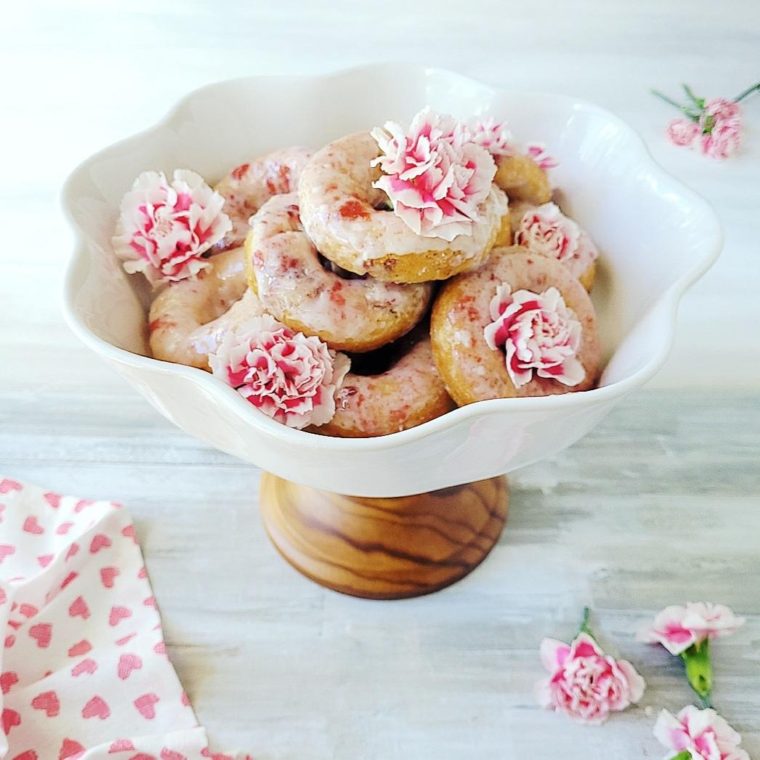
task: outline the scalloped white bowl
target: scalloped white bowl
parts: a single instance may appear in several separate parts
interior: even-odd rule
[[[80,338],[128,379],[159,411],[184,430],[222,450],[293,481],[346,494],[365,496],[398,496],[451,486],[504,473],[562,450],[591,430],[619,400],[646,382],[661,366],[672,342],[679,298],[718,257],[722,240],[719,222],[708,203],[656,166],[637,134],[616,116],[593,105],[564,96],[499,90],[449,72],[412,66],[376,65],[315,77],[253,77],[214,84],[187,95],[160,124],[87,158],[70,176],[63,192],[63,203],[78,238],[66,280],[65,306],[68,323]],[[207,372],[149,358],[145,343],[146,293],[138,279],[124,274],[109,245],[120,199],[140,171],[192,168],[213,182],[230,167],[260,153],[289,144],[320,146],[342,134],[394,120],[406,121],[425,104],[460,117],[484,113],[508,119],[517,139],[544,142],[561,163],[552,175],[567,211],[589,231],[602,252],[602,264],[593,296],[599,315],[606,361],[600,387],[593,391],[540,398],[492,400],[469,405],[418,427],[377,439],[338,439],[292,430],[272,421]]]

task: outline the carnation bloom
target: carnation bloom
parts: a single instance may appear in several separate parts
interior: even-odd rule
[[[262,315],[251,319],[226,333],[209,360],[213,373],[236,390],[253,405],[268,416],[291,427],[300,428],[327,423],[336,412],[335,395],[349,369],[350,361],[345,355],[332,351],[318,337],[307,337],[301,333],[295,332],[268,315]]]
[[[187,170],[176,170],[170,183],[163,173],[148,171],[139,175],[132,188],[122,199],[116,233],[113,239],[114,250],[128,273],[142,272],[152,284],[181,280],[195,276],[209,264],[202,256],[230,230],[231,222],[222,209],[225,200],[210,188],[198,174]]]
[[[493,321],[484,328],[485,339],[490,348],[504,350],[506,355],[506,369],[515,387],[519,388],[532,380],[534,371],[540,377],[556,380],[568,386],[578,385],[585,377],[585,370],[577,357],[582,335],[581,326],[573,311],[567,307],[561,294],[556,288],[552,287],[541,293],[519,290],[513,293],[508,282],[498,286],[490,305],[490,313]]]
[[[668,125],[666,134],[671,143],[677,146],[688,146],[692,144],[700,133],[700,129],[698,124],[691,120],[683,118],[673,119]]]
[[[417,234],[427,237],[437,237],[450,241],[459,235],[471,235],[473,225],[481,220],[481,205],[489,194],[496,167],[487,149],[469,139],[467,130],[451,116],[438,114],[426,109],[416,115],[407,132],[395,122],[386,122],[384,129],[376,128],[371,132],[382,153],[371,163],[380,167],[383,173],[373,186],[386,192],[396,214]]]
[[[468,136],[471,141],[484,147],[493,157],[514,155],[516,150],[512,134],[504,122],[496,121],[492,116],[482,120],[476,120],[467,127]]]
[[[744,618],[736,616],[731,609],[724,605],[705,602],[689,602],[684,605],[667,606],[656,615],[653,622],[639,632],[638,639],[644,642],[662,644],[671,654],[679,655],[693,645],[699,644],[705,640],[732,634],[745,622]]]
[[[550,202],[540,206],[528,208],[523,214],[517,226],[514,239],[516,244],[526,247],[535,252],[556,259],[565,264],[575,277],[580,277],[599,256],[598,251],[588,235],[576,222],[564,215],[556,204]]]
[[[526,145],[526,154],[541,168],[545,170],[555,168],[559,165],[559,161],[547,153],[546,147],[540,143],[534,143]]]
[[[640,700],[645,689],[645,681],[627,660],[618,660],[604,652],[594,639],[587,632],[582,632],[569,644],[549,638],[542,640],[540,650],[541,660],[550,675],[538,685],[538,695],[540,703],[547,708],[563,712],[583,722],[595,724],[604,722],[611,712],[623,710]]]
[[[653,89],[653,94],[676,108],[687,117],[673,120],[669,123],[666,132],[668,139],[677,146],[685,146],[698,147],[704,155],[720,159],[728,158],[737,152],[742,142],[742,123],[740,101],[760,90],[760,82],[750,87],[733,100],[719,97],[707,100],[696,96],[686,84],[683,87],[688,99],[684,105]]]
[[[738,119],[717,120],[709,132],[704,132],[700,137],[700,148],[703,154],[717,159],[726,159],[736,153],[742,142],[741,123]]]
[[[675,716],[665,709],[660,712],[654,728],[654,735],[669,751],[664,760],[684,759],[699,760],[750,760],[748,753],[740,747],[741,736],[713,709],[701,709],[688,704]]]

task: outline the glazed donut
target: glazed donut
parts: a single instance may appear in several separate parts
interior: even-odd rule
[[[481,206],[482,221],[473,226],[472,235],[458,235],[450,242],[438,237],[427,237],[417,234],[389,208],[386,193],[372,186],[382,172],[370,164],[379,154],[378,144],[369,132],[359,132],[337,140],[318,151],[304,167],[299,184],[301,219],[308,235],[322,254],[345,270],[358,274],[367,274],[384,281],[411,283],[445,279],[460,272],[476,268],[487,258],[491,248],[503,232],[502,227],[507,208],[504,193],[494,186]]]
[[[545,171],[528,155],[516,154],[496,157],[497,170],[494,179],[496,185],[505,191],[510,201],[523,201],[536,205],[546,203],[552,199],[552,189]]]
[[[518,203],[510,207],[510,219],[516,245],[525,247],[536,253],[557,259],[574,275],[589,292],[592,288],[596,272],[596,261],[599,255],[598,251],[590,237],[576,222],[565,215],[555,203],[550,202],[537,206],[526,203]]]
[[[269,313],[292,329],[323,340],[334,350],[357,352],[372,351],[403,336],[418,323],[427,309],[432,293],[431,283],[399,284],[378,281],[370,277],[347,279],[322,266],[317,249],[304,232],[299,216],[298,195],[292,194],[274,196],[250,219],[251,230],[246,242],[246,258],[251,286]]]
[[[232,222],[232,229],[216,247],[222,249],[242,245],[248,232],[248,220],[270,197],[282,193],[288,193],[296,190],[300,173],[313,153],[304,147],[291,147],[278,150],[234,167],[214,188],[224,199],[224,210]]]
[[[148,324],[150,349],[154,358],[208,370],[207,351],[201,344],[196,344],[197,333],[206,325],[224,314],[230,306],[241,298],[247,289],[243,248],[239,247],[216,255],[210,259],[211,266],[199,273],[198,277],[171,283],[160,292],[151,304]]]
[[[586,390],[593,388],[599,375],[600,351],[595,312],[589,296],[580,283],[556,260],[520,248],[496,250],[486,265],[476,272],[461,275],[445,284],[434,303],[431,319],[431,334],[433,353],[437,367],[451,396],[460,406],[481,400],[512,397],[541,396]],[[490,347],[485,334],[486,327],[494,323],[493,301],[500,287],[509,286],[516,299],[520,290],[523,295],[534,296],[532,304],[559,295],[564,302],[559,311],[569,308],[571,320],[560,322],[560,328],[566,327],[577,336],[577,350],[571,360],[579,376],[573,386],[540,374],[553,371],[543,368],[530,373],[531,379],[524,383],[517,383],[508,369],[504,351]],[[530,337],[523,332],[517,335],[524,351]],[[539,312],[539,330],[545,328],[547,323],[543,313]]]
[[[322,434],[343,437],[369,437],[386,435],[416,426],[452,410],[456,406],[447,393],[433,362],[430,340],[425,323],[400,340],[375,352],[352,357],[351,370],[346,376],[336,398],[337,411],[329,422],[311,431]]]

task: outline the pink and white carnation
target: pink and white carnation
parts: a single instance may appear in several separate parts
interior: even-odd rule
[[[658,741],[669,750],[664,760],[684,759],[699,760],[750,760],[748,753],[740,747],[741,737],[716,711],[710,708],[701,710],[692,705],[687,705],[675,716],[665,709],[660,712],[654,728],[654,734]]]
[[[549,155],[545,146],[540,143],[534,143],[526,145],[526,153],[539,167],[545,171],[559,166],[559,161],[550,155]]]
[[[727,159],[737,152],[742,142],[741,120],[737,119],[728,119],[726,120],[716,120],[710,131],[703,133],[700,137],[700,149],[703,154],[718,159]]]
[[[317,337],[308,337],[287,327],[268,315],[256,317],[225,333],[214,353],[209,356],[209,362],[214,374],[233,388],[264,414],[290,427],[301,429],[310,425],[322,425],[332,419],[336,410],[335,397],[350,366],[350,360],[343,354],[334,352]]]
[[[517,151],[512,133],[507,127],[506,123],[497,121],[491,116],[483,120],[477,120],[468,125],[466,129],[470,140],[486,149],[494,157],[514,155]]]
[[[655,616],[653,623],[640,631],[637,637],[639,641],[662,644],[672,655],[679,655],[690,647],[710,639],[732,634],[745,622],[744,618],[735,615],[731,609],[724,605],[706,602],[688,603],[684,605],[675,605],[666,607]]]
[[[374,128],[371,133],[382,153],[372,161],[372,166],[380,166],[383,174],[373,185],[386,193],[396,214],[417,234],[426,237],[437,237],[449,241],[460,235],[470,235],[474,224],[481,220],[481,205],[490,193],[496,166],[488,150],[468,138],[467,130],[451,116],[437,114],[427,108],[416,115],[407,132],[397,123],[387,122],[383,128]]]
[[[540,653],[542,663],[549,673],[549,677],[538,684],[537,695],[541,706],[563,712],[576,719],[586,723],[597,724],[604,722],[611,712],[621,711],[640,700],[645,690],[645,681],[627,660],[618,660],[604,652],[595,640],[583,631],[569,644],[547,637],[541,642]]]
[[[690,119],[679,118],[670,121],[667,127],[666,134],[671,143],[677,146],[689,146],[696,140],[700,133],[700,128],[698,124]]]
[[[515,232],[515,243],[528,248],[537,253],[556,259],[561,262],[568,262],[572,259],[582,259],[583,270],[599,256],[598,251],[588,235],[580,227],[576,222],[564,215],[556,204],[550,202],[525,211]]]
[[[585,369],[577,358],[582,336],[581,325],[572,310],[567,307],[559,290],[552,286],[540,294],[521,289],[512,294],[509,283],[501,283],[490,303],[490,314],[493,321],[484,328],[485,341],[490,348],[504,350],[506,355],[506,369],[515,387],[519,388],[531,381],[535,371],[538,377],[556,380],[568,386],[578,385],[585,378]]]
[[[209,265],[203,255],[231,229],[231,221],[223,211],[224,198],[207,185],[199,175],[189,170],[175,170],[171,183],[162,172],[147,171],[139,175],[132,188],[122,199],[116,233],[113,239],[114,250],[128,273],[142,272],[153,285],[182,280],[195,276]]]
[[[724,98],[713,98],[705,102],[704,109],[702,116],[703,126],[710,126],[704,122],[710,116],[714,122],[740,119],[741,111],[740,105],[735,101]]]

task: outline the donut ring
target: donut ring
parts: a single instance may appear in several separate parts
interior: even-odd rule
[[[495,184],[506,192],[510,201],[524,201],[536,205],[540,205],[551,200],[552,196],[552,189],[547,174],[533,159],[526,155],[517,154],[508,156],[497,157],[497,170],[494,180]]]
[[[434,365],[430,340],[425,328],[417,329],[394,344],[371,355],[352,359],[352,370],[346,376],[336,399],[337,411],[331,421],[311,431],[323,434],[342,437],[369,437],[386,435],[410,428],[437,417],[455,408]],[[365,371],[373,374],[360,374],[360,363],[365,357],[368,361]],[[370,363],[374,361],[391,366],[373,368]]]
[[[593,388],[598,378],[601,353],[594,309],[589,296],[580,283],[556,260],[516,247],[511,249],[497,249],[486,265],[476,272],[461,275],[444,285],[434,304],[431,319],[431,340],[436,365],[451,396],[460,406],[485,399],[551,395]],[[580,384],[569,387],[553,379],[542,378],[535,374],[529,382],[519,388],[515,386],[507,371],[503,352],[491,349],[485,341],[484,329],[491,321],[489,306],[497,286],[504,282],[509,283],[514,291],[522,288],[539,294],[551,286],[556,287],[581,324],[581,342],[577,357],[585,370],[585,376]]]
[[[150,349],[154,358],[208,370],[207,355],[208,351],[202,343],[195,343],[201,335],[203,326],[218,318],[243,296],[247,288],[243,247],[239,247],[219,254],[210,259],[211,266],[199,273],[198,277],[171,283],[156,296],[150,307],[148,324]]]
[[[598,252],[589,235],[575,222],[563,214],[557,205],[554,210],[559,212],[561,218],[565,218],[577,226],[579,234],[578,244],[573,252],[566,258],[559,261],[578,279],[587,291],[591,292],[596,276]],[[539,243],[527,231],[527,215],[550,207],[544,204],[540,207],[526,202],[520,202],[510,206],[509,213],[511,227],[514,233],[514,241],[515,245],[526,247],[537,254],[550,255],[549,250],[542,239]]]
[[[306,232],[323,255],[344,269],[357,274],[368,274],[380,280],[407,283],[446,279],[457,273],[474,269],[486,260],[492,247],[501,234],[506,210],[506,199],[502,191],[493,186],[481,208],[483,220],[474,226],[472,235],[459,235],[449,242],[441,238],[420,236],[413,231],[387,205],[387,195],[371,185],[380,177],[380,169],[369,164],[379,153],[378,145],[368,132],[360,132],[339,139],[319,150],[304,167],[299,184],[301,216]]]
[[[424,315],[432,296],[432,284],[426,283],[405,285],[378,281],[371,278],[346,279],[322,266],[317,249],[304,232],[299,216],[298,195],[293,193],[272,197],[250,221],[251,230],[246,242],[246,255],[250,284],[269,313],[292,329],[322,339],[331,349],[354,352],[367,352],[396,340],[413,328]]]
[[[216,247],[221,250],[242,245],[248,232],[248,220],[268,199],[277,194],[292,192],[296,189],[301,172],[312,154],[311,150],[301,147],[291,147],[275,151],[251,161],[235,166],[214,188],[225,199],[224,210],[232,222],[232,229]]]

